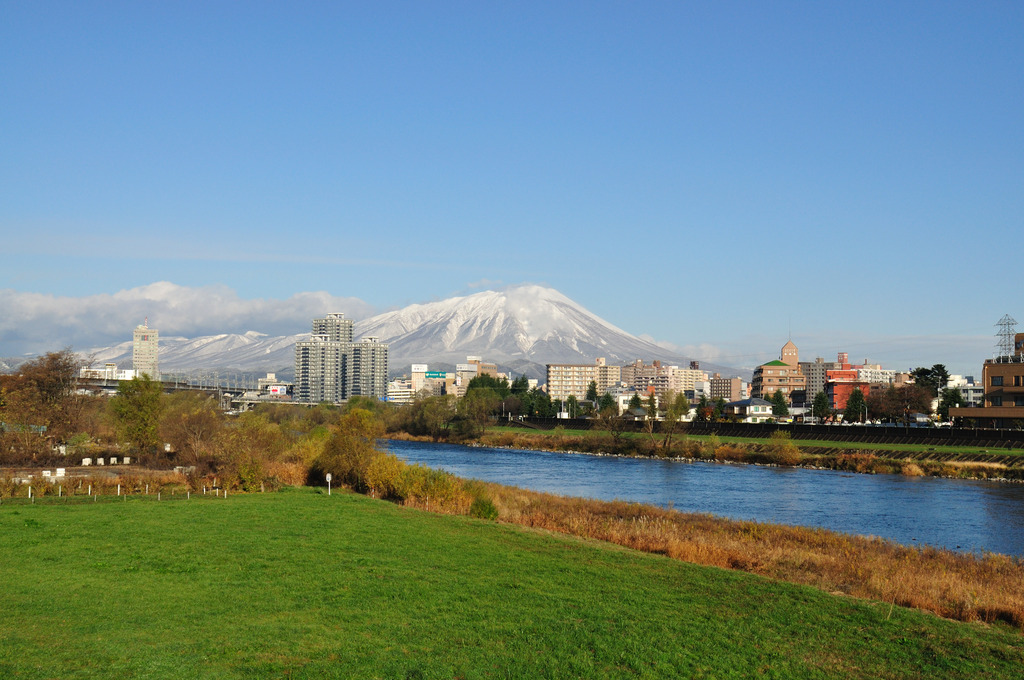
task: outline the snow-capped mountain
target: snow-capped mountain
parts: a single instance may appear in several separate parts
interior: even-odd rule
[[[284,336],[271,336],[253,331],[242,334],[222,334],[191,339],[183,337],[159,337],[159,365],[162,372],[188,371],[194,369],[226,369],[251,372],[275,371],[284,368],[291,369],[294,363],[294,346],[297,341],[308,337],[308,333]],[[80,353],[94,366],[110,362],[130,368],[132,359],[132,342],[128,341],[114,346]]]
[[[423,304],[417,304],[355,322],[355,338],[374,337],[390,344],[389,358],[392,374],[407,373],[411,363],[425,363],[440,370],[465,361],[468,355],[476,355],[505,369],[543,379],[545,363],[593,363],[597,357],[605,357],[609,364],[623,364],[641,358],[648,362],[656,359],[684,366],[689,360],[606,322],[554,289],[536,285],[523,285]],[[290,376],[293,367],[295,342],[308,337],[308,333],[273,337],[250,331],[244,335],[228,334],[191,339],[176,337],[160,338],[160,368],[165,372],[215,368],[240,371],[271,371]],[[131,342],[87,353],[93,365],[112,362],[127,366],[131,363]],[[708,366],[711,371],[723,368]]]
[[[477,355],[500,366],[528,363],[591,363],[598,357],[605,357],[609,363],[629,362],[637,359],[669,359],[671,354],[662,348],[634,336],[601,319],[556,290],[535,285],[523,285],[499,291],[488,291],[431,303],[411,305],[403,309],[378,315],[356,323],[356,331],[359,336],[374,336],[390,344],[390,364],[395,367],[410,363],[464,363],[467,355]]]

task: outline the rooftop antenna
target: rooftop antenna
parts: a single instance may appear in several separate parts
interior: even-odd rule
[[[1017,322],[1009,314],[1005,314],[996,325],[1000,329],[997,333],[998,342],[997,345],[997,356],[1011,356],[1014,352],[1014,341],[1015,329]]]

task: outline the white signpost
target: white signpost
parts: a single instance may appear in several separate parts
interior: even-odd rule
[[[326,480],[328,484],[328,494],[330,497],[331,493],[331,485],[332,477],[331,473],[327,473],[325,476]]]

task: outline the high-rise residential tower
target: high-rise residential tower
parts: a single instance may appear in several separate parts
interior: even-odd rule
[[[377,338],[366,338],[358,342],[353,342],[353,322],[340,313],[330,313],[323,318],[313,319],[311,339],[295,343],[295,395],[298,400],[313,403],[325,402],[339,403],[358,395],[383,399],[387,397],[388,344],[379,342]]]
[[[160,380],[158,361],[158,330],[148,327],[148,318],[145,323],[136,327],[133,334],[133,349],[132,356],[133,368],[137,375],[147,374],[152,380]]]

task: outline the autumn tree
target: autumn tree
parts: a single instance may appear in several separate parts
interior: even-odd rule
[[[214,441],[223,426],[223,417],[214,398],[201,392],[179,392],[166,398],[166,405],[160,421],[159,432],[164,441],[170,443],[179,461],[188,465],[195,465],[206,455],[211,453]],[[259,416],[271,421],[267,416]]]
[[[366,409],[353,409],[342,415],[337,424],[332,427],[332,433],[322,452],[315,462],[311,474],[318,481],[323,481],[326,474],[331,473],[335,482],[345,484],[358,491],[365,491],[366,472],[373,460],[385,454],[377,448],[377,441],[384,433],[384,425],[376,415]]]
[[[15,432],[26,436],[25,444],[35,443],[44,432],[47,438],[57,442],[64,442],[81,430],[84,405],[87,398],[77,392],[78,373],[82,363],[69,347],[59,352],[51,352],[21,365],[17,374],[0,376],[0,393],[4,402],[0,417]]]
[[[449,431],[458,414],[456,397],[452,395],[439,395],[425,398],[416,402],[413,406],[414,413],[413,422],[417,432],[427,434],[436,442],[447,437]]]
[[[612,405],[597,411],[595,428],[607,432],[612,440],[612,447],[616,450],[620,447],[622,440],[624,434],[630,426],[630,422],[619,414],[617,406]]]
[[[694,421],[700,423],[714,422],[714,416],[715,408],[706,395],[702,394],[700,397],[696,406]]]
[[[114,425],[120,439],[131,444],[135,451],[142,453],[150,453],[156,450],[160,443],[158,430],[164,403],[161,383],[153,381],[146,374],[128,381],[120,381],[117,393],[110,401],[110,411],[114,420]]]
[[[477,437],[483,434],[494,410],[501,402],[500,394],[489,388],[479,387],[469,391],[458,401],[457,410],[458,418],[457,423],[460,434],[470,437]]]
[[[663,396],[666,407],[661,429],[663,434],[662,445],[663,450],[667,453],[671,452],[672,440],[678,432],[684,419],[690,411],[690,404],[685,394],[681,392],[675,393],[670,391]]]
[[[892,386],[884,390],[873,391],[867,396],[866,401],[870,418],[891,422],[901,422],[913,413],[930,411],[931,397],[927,390],[915,384],[909,384],[898,387]]]

